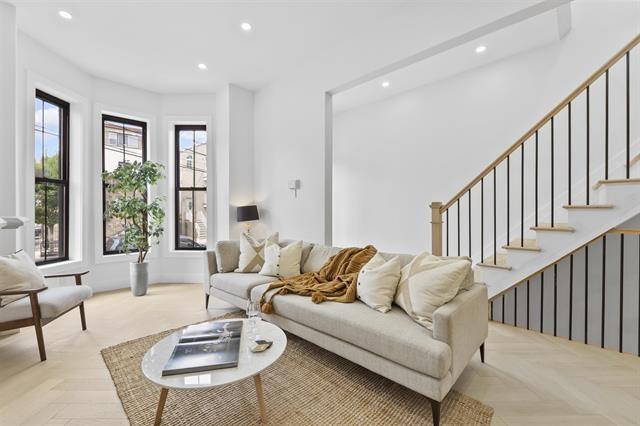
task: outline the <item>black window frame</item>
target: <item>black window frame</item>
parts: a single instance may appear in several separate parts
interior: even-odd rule
[[[47,227],[45,222],[44,227],[44,235],[45,253],[44,260],[37,261],[36,265],[52,264],[69,260],[69,169],[69,135],[70,113],[70,103],[47,93],[37,88],[35,94],[35,99],[39,99],[58,107],[61,111],[59,129],[59,152],[61,157],[60,162],[61,167],[59,171],[60,175],[60,179],[48,178],[44,176],[44,162],[43,165],[43,177],[35,177],[34,198],[37,184],[51,185],[55,185],[63,189],[64,199],[63,203],[62,224],[59,224],[62,229],[58,231],[62,236],[61,240],[63,247],[57,249],[61,255],[53,259],[47,260]],[[46,210],[46,197],[45,199],[45,212]],[[34,225],[35,223],[35,211],[34,213]],[[35,122],[33,131],[35,132]],[[44,121],[42,124],[44,130]]]
[[[203,247],[180,247],[179,236],[180,238],[179,227],[180,191],[191,191],[194,204],[195,202],[195,192],[207,192],[207,186],[201,187],[182,187],[180,180],[180,144],[179,135],[181,131],[203,131],[207,132],[207,139],[208,137],[207,125],[203,124],[178,124],[174,126],[174,155],[175,169],[174,192],[174,250],[179,251],[202,251],[207,249],[206,243]],[[195,151],[194,149],[193,165],[194,177],[194,186],[195,184]],[[192,223],[192,235],[195,236],[195,217]]]
[[[142,162],[147,161],[147,122],[137,120],[108,114],[102,114],[101,126],[102,136],[102,172],[105,172],[105,122],[108,121],[114,122],[125,125],[138,126],[142,128]],[[106,189],[108,185],[102,180],[102,216],[103,220],[102,235],[102,251],[104,256],[116,255],[124,253],[123,251],[113,250],[107,250],[106,247],[107,238],[106,234],[107,220],[105,216],[106,206]],[[123,151],[123,161],[126,154],[126,138],[123,134],[123,143],[122,147]],[[134,253],[138,250],[130,250]]]

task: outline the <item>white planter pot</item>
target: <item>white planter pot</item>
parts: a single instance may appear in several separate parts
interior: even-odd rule
[[[148,263],[130,263],[130,284],[132,292],[134,296],[142,296],[146,294],[148,286]]]

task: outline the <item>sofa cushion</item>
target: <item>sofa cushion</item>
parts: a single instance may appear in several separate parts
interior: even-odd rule
[[[264,263],[264,251],[266,244],[271,243],[278,244],[279,234],[276,232],[262,240],[258,240],[245,232],[241,234],[239,242],[240,248],[238,267],[234,272],[252,273],[256,273],[260,271]]]
[[[230,273],[221,273],[212,275],[210,279],[211,281],[211,286],[215,288],[248,300],[253,288],[261,284],[269,283],[277,280],[278,279],[270,276],[265,276],[254,273],[244,273],[232,272]]]
[[[303,242],[300,240],[281,248],[280,245],[268,242],[264,250],[264,264],[258,274],[281,278],[288,278],[293,276],[300,275],[300,261],[302,253],[302,248]]]
[[[67,285],[69,286],[51,287],[39,293],[38,298],[42,318],[54,318],[87,299],[92,295],[92,291],[90,287],[83,285]],[[30,298],[26,297],[18,300],[0,309],[0,322],[29,318],[32,317]]]
[[[239,241],[232,241],[225,240],[217,242],[215,248],[216,264],[218,272],[222,273],[234,271],[238,267],[240,251]]]
[[[306,260],[302,265],[301,273],[316,272],[328,261],[330,257],[338,253],[342,249],[338,247],[323,246],[325,245],[315,244],[311,249],[309,254]]]
[[[401,267],[403,267],[410,263],[415,257],[416,256],[412,254],[390,253],[380,252],[380,255],[387,261],[391,260],[392,258],[396,257],[400,260]]]
[[[440,379],[445,377],[450,369],[452,360],[451,348],[445,343],[434,339],[431,332],[415,322],[399,307],[395,306],[388,312],[384,314],[371,309],[359,301],[352,303],[326,302],[319,304],[314,304],[309,297],[288,294],[274,297],[273,302],[276,314],[347,342],[421,373]],[[266,289],[266,286],[258,286],[251,292],[252,300],[257,300]]]

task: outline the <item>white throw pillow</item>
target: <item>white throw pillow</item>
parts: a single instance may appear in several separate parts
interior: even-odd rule
[[[0,291],[14,291],[41,288],[45,286],[45,281],[42,274],[33,261],[24,251],[6,256],[0,256]],[[13,295],[9,296],[4,296],[0,297],[0,307],[26,296],[27,295]]]
[[[387,261],[378,253],[365,265],[364,265],[359,274],[357,284],[357,295],[358,299],[377,311],[384,313],[388,312],[391,308],[401,274],[401,263],[397,256]]]
[[[246,233],[242,233],[240,237],[240,253],[238,267],[235,272],[250,273],[256,273],[260,271],[264,263],[264,251],[266,243],[278,243],[279,235],[277,232],[264,239],[259,241]]]
[[[426,252],[417,256],[407,265],[402,269],[395,299],[395,303],[405,310],[410,316],[420,324],[431,330],[434,310],[445,304],[455,297],[460,287],[471,270],[471,263],[468,259],[454,258],[439,258]]]
[[[277,244],[271,243],[267,243],[265,250],[265,261],[263,266],[259,273],[261,275],[272,276],[282,278],[286,278],[300,274],[300,265],[303,241],[296,241],[285,247],[281,247]]]

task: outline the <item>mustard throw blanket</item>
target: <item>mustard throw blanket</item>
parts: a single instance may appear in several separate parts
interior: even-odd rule
[[[272,299],[277,295],[284,295],[292,293],[304,296],[311,296],[313,303],[320,303],[326,300],[348,303],[354,302],[356,298],[356,290],[357,276],[361,269],[376,253],[375,247],[369,245],[363,248],[349,248],[343,249],[328,260],[318,272],[311,272],[284,279],[271,283],[263,295],[260,302],[262,312],[268,314],[274,313]]]

